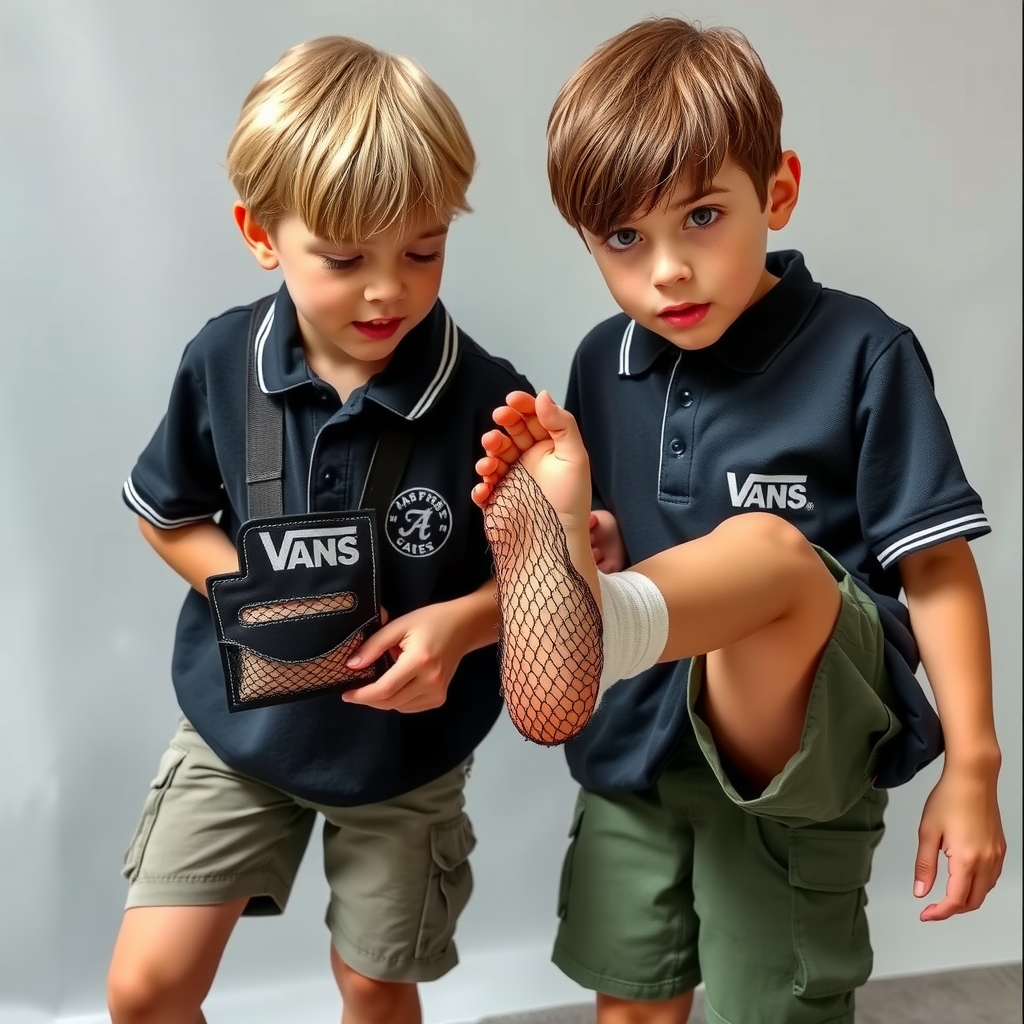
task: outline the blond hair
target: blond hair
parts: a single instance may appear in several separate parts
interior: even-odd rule
[[[548,173],[553,199],[562,216],[573,226],[603,236],[635,214],[651,212],[683,178],[703,193],[729,157],[747,172],[764,206],[770,178],[778,171],[781,161],[782,102],[755,50],[740,32],[723,28],[702,29],[678,18],[646,19],[604,43],[570,78],[558,95],[548,121]]]
[[[448,95],[409,58],[385,54],[355,39],[331,35],[291,47],[251,90],[244,103],[227,152],[227,170],[238,195],[258,223],[270,230],[284,215],[297,215],[314,235],[334,241],[360,241],[383,230],[403,230],[427,215],[445,221],[460,211],[469,211],[466,194],[474,170],[475,154],[462,119]]]

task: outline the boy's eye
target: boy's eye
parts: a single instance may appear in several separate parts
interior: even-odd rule
[[[437,251],[428,254],[416,253],[408,253],[409,258],[415,262],[425,264],[436,262],[437,260],[441,258],[441,251]]]
[[[606,239],[606,243],[611,249],[620,251],[628,249],[635,245],[639,239],[639,233],[633,229],[623,229],[613,233]]]
[[[709,227],[716,222],[720,215],[719,211],[711,207],[702,207],[692,210],[686,220],[686,226],[690,227],[703,228]]]
[[[342,259],[326,256],[322,256],[322,262],[325,269],[333,271],[338,271],[350,269],[357,264],[359,257],[355,257],[350,259]]]

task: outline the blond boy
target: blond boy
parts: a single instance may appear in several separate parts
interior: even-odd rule
[[[208,577],[239,570],[235,538],[248,516],[245,451],[248,330],[254,306],[234,308],[208,322],[185,350],[163,420],[125,485],[125,499],[155,551],[192,586],[179,617],[171,672],[183,718],[163,757],[124,863],[130,894],[109,973],[108,996],[113,1024],[196,1024],[231,931],[244,913],[281,913],[317,816],[322,816],[331,964],[343,1000],[345,1024],[414,1024],[421,1019],[416,983],[439,978],[457,962],[452,933],[472,887],[468,857],[475,842],[462,797],[469,760],[501,708],[493,650],[495,610],[488,552],[479,515],[469,503],[474,445],[493,407],[524,379],[461,332],[438,299],[448,226],[466,206],[475,157],[462,121],[447,95],[413,63],[350,39],[331,36],[294,47],[256,84],[244,104],[228,153],[228,170],[238,195],[234,220],[260,267],[281,272],[283,283],[261,320],[252,355],[256,385],[283,410],[283,514],[297,516],[357,507],[379,437],[399,423],[412,432],[412,447],[378,539],[381,603],[391,618],[358,654],[358,668],[392,651],[393,666],[376,681],[346,693],[230,714],[207,592]]]

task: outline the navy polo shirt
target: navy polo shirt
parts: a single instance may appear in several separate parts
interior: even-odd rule
[[[491,413],[511,389],[533,389],[507,362],[489,355],[456,326],[440,302],[400,343],[387,367],[342,403],[333,389],[315,376],[305,360],[295,309],[284,286],[256,337],[256,364],[260,388],[281,398],[284,410],[284,513],[289,514],[357,508],[374,447],[381,431],[400,418],[416,423],[414,444],[393,504],[402,514],[381,539],[381,602],[391,616],[470,593],[490,577],[492,565],[479,509],[470,501],[481,434],[492,426]],[[298,797],[329,805],[356,805],[388,799],[435,779],[464,760],[490,730],[502,706],[495,647],[473,652],[461,661],[442,707],[412,715],[348,705],[333,694],[283,706],[229,713],[211,611],[206,598],[190,588],[179,616],[171,672],[181,709],[207,743],[229,765]],[[173,528],[215,517],[233,543],[247,514],[245,471],[246,342],[253,306],[235,308],[208,322],[186,348],[171,390],[167,412],[124,486],[128,507],[159,528]],[[416,536],[405,527],[412,509]]]
[[[598,325],[581,343],[571,370],[566,406],[577,417],[591,458],[595,504],[615,514],[631,565],[678,543],[706,535],[728,517],[760,509],[782,516],[840,561],[878,606],[885,639],[885,662],[900,701],[901,734],[884,749],[875,784],[890,787],[905,782],[943,750],[940,725],[914,674],[919,661],[906,606],[900,602],[900,558],[956,537],[976,538],[990,531],[981,502],[966,480],[934,390],[930,367],[914,334],[863,298],[822,287],[812,279],[799,252],[769,253],[766,267],[781,280],[738,318],[717,343],[700,351],[683,351],[621,314]],[[659,666],[609,691],[588,727],[566,749],[575,780],[592,790],[639,790],[653,783],[683,730],[690,729],[684,698],[688,661]]]

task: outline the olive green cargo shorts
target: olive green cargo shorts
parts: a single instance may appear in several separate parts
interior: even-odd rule
[[[654,787],[638,793],[579,793],[560,885],[559,928],[553,959],[561,970],[584,987],[624,999],[663,1000],[684,994],[704,980],[708,1022],[727,1024],[853,1024],[854,990],[865,982],[873,968],[864,895],[874,852],[882,836],[887,794],[871,787],[878,751],[899,729],[883,657],[883,640],[875,607],[834,559],[821,553],[843,592],[841,612],[814,681],[800,749],[760,796],[744,800],[723,770],[711,733],[696,711],[703,680],[703,659],[694,659],[687,685],[691,724]]]
[[[232,770],[219,759],[188,722],[182,721],[161,761],[125,859],[123,872],[130,882],[127,907],[211,905],[248,896],[247,914],[282,913],[318,814],[323,816],[323,860],[331,896],[326,918],[337,953],[350,967],[367,977],[388,981],[417,982],[435,980],[458,963],[453,937],[458,917],[471,895],[472,879],[468,858],[476,840],[463,808],[468,762],[428,784],[388,802],[339,808],[311,804]]]

